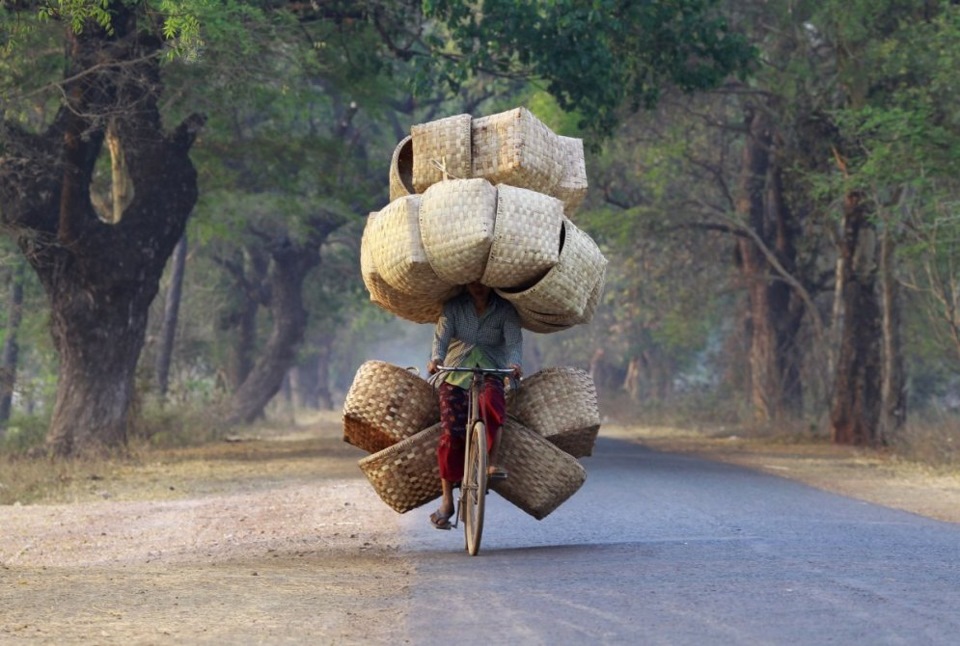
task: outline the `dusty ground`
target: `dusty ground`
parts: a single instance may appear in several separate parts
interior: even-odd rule
[[[51,503],[0,508],[0,644],[213,644],[298,643],[353,644],[387,641],[402,613],[412,565],[396,550],[397,516],[377,498],[355,464],[361,451],[342,443],[338,416],[330,415],[281,436],[248,437],[198,449],[150,453],[148,459],[117,465],[64,488]],[[603,426],[602,435],[636,439],[656,449],[694,453],[775,473],[832,491],[953,522],[960,522],[960,475],[937,473],[879,454],[818,444],[789,444],[728,436],[706,438],[691,432],[609,424]]]

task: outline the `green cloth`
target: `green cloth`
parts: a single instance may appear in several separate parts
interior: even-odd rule
[[[480,348],[475,346],[463,359],[458,367],[470,368],[477,367],[489,369],[497,368],[498,367],[488,360]],[[448,372],[444,381],[464,389],[469,389],[473,375],[469,372]]]

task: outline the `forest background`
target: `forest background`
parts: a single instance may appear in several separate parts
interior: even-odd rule
[[[0,6],[0,193],[3,350],[0,378],[0,446],[7,455],[46,454],[63,457],[121,452],[138,440],[156,444],[203,439],[264,418],[290,420],[301,410],[339,407],[359,364],[371,357],[424,368],[433,329],[401,321],[371,305],[359,273],[359,240],[367,215],[388,202],[387,172],[393,149],[413,124],[464,112],[479,116],[525,105],[556,132],[585,139],[590,190],[575,219],[610,259],[605,293],[592,323],[550,335],[525,334],[526,374],[551,365],[579,366],[593,373],[604,413],[706,429],[722,426],[893,449],[908,457],[956,464],[960,407],[960,219],[958,215],[960,6],[938,1],[843,2],[668,0],[664,2],[491,0],[477,4],[448,1],[275,2],[6,0]]]

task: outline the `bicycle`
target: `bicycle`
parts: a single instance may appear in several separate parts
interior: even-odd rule
[[[436,375],[445,372],[471,372],[472,376],[469,394],[469,412],[466,426],[464,475],[460,485],[460,495],[456,512],[453,517],[463,521],[465,537],[465,547],[470,556],[475,556],[479,551],[482,536],[486,494],[488,482],[488,457],[486,433],[486,427],[479,413],[479,398],[481,386],[486,375],[495,375],[506,376],[513,375],[513,369],[492,369],[476,367],[471,368],[438,366]]]

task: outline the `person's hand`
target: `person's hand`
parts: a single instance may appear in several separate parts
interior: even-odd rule
[[[516,364],[511,364],[510,367],[513,371],[513,378],[520,379],[522,375],[522,369],[520,365]]]
[[[438,369],[438,362],[432,358],[427,365],[427,372],[431,375],[436,373]]]

